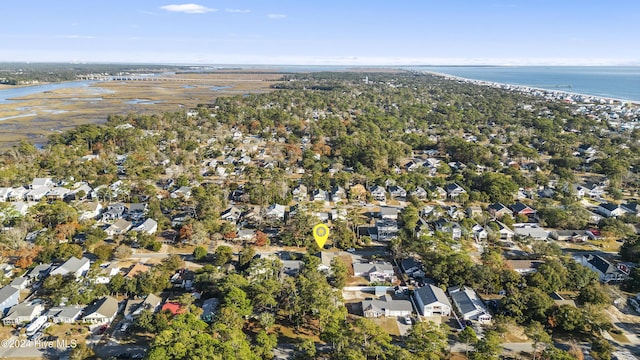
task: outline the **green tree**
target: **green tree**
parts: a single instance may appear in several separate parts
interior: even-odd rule
[[[465,327],[462,331],[458,333],[458,340],[463,343],[465,344],[465,353],[468,357],[468,350],[469,345],[473,345],[477,344],[478,340],[478,339],[477,335],[472,326],[465,326]]]
[[[233,251],[231,247],[225,245],[221,245],[217,247],[215,251],[215,255],[214,264],[220,266],[229,263],[232,259],[233,255]]]
[[[340,289],[345,286],[348,274],[347,268],[345,264],[341,258],[336,256],[331,261],[331,282],[334,287]]]
[[[579,293],[577,300],[581,303],[590,303],[596,305],[605,305],[611,303],[611,299],[603,285],[601,285],[599,281],[595,280],[588,285],[582,288]]]
[[[488,331],[482,339],[480,339],[476,347],[476,352],[473,354],[472,359],[477,360],[489,360],[498,359],[502,351],[502,346],[499,335],[493,331]]]
[[[431,322],[422,321],[415,324],[408,332],[405,342],[408,350],[419,358],[424,359],[431,359],[435,360],[444,358],[447,352],[447,334],[446,328],[437,326],[435,323]]]
[[[202,246],[198,246],[196,247],[195,247],[192,254],[196,261],[199,261],[203,259],[207,256],[207,249]]]
[[[551,337],[546,331],[543,325],[537,321],[533,321],[525,328],[525,334],[532,340],[533,344],[533,358],[535,359],[538,352],[538,344],[547,344],[551,343]]]

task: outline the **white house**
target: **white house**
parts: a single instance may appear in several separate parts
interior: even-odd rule
[[[89,271],[90,265],[90,259],[83,257],[81,260],[75,257],[71,257],[71,258],[61,265],[52,271],[51,271],[50,275],[60,275],[65,276],[68,274],[73,274],[77,278],[85,275]]]
[[[7,285],[0,289],[0,314],[2,314],[8,309],[18,304],[19,302],[19,298],[20,290],[14,287]]]
[[[107,235],[112,236],[123,235],[127,233],[131,228],[132,227],[132,223],[124,219],[118,219],[117,221],[108,227],[105,231]]]
[[[382,187],[377,185],[370,189],[370,191],[372,196],[374,200],[379,201],[385,201],[386,199],[386,190]]]
[[[81,314],[84,308],[79,306],[66,306],[62,307],[54,307],[48,310],[46,314],[49,319],[54,323],[64,323],[71,324],[77,321]]]
[[[82,318],[83,322],[94,324],[101,324],[110,323],[115,317],[118,312],[119,308],[118,302],[115,298],[108,296],[98,300],[92,305],[87,308],[83,317]]]
[[[156,233],[158,228],[158,223],[153,219],[148,218],[141,224],[132,229],[134,231],[143,232],[152,235]]]
[[[401,317],[410,315],[413,309],[410,301],[406,300],[394,300],[388,294],[379,299],[365,300],[361,302],[364,317],[373,318],[377,318],[382,316],[387,317]]]
[[[284,220],[285,214],[286,209],[284,205],[276,204],[271,204],[267,209],[265,215],[266,217],[279,220]]]
[[[617,204],[608,202],[607,203],[603,203],[598,206],[596,210],[598,213],[608,218],[616,217],[624,215],[626,212],[622,207]]]
[[[477,295],[475,291],[469,288],[463,287],[461,288],[456,287],[448,289],[448,291],[453,301],[453,302],[461,317],[465,320],[476,320],[481,323],[487,323],[491,321],[492,317],[482,301]]]
[[[627,279],[630,270],[623,265],[615,266],[605,259],[598,255],[587,255],[580,258],[580,263],[597,273],[600,281],[604,283],[615,282],[619,282]]]
[[[417,289],[413,293],[416,305],[421,315],[426,316],[450,316],[452,307],[451,304],[442,289],[433,285],[429,284]]]
[[[14,306],[9,309],[7,316],[2,319],[2,323],[6,326],[13,325],[17,325],[30,322],[41,314],[44,310],[44,306],[40,304],[21,303]]]
[[[354,263],[353,266],[355,276],[368,277],[370,282],[393,282],[395,279],[395,273],[392,265],[388,263],[374,263],[372,264]]]

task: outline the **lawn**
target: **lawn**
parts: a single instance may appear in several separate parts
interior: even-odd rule
[[[386,317],[380,317],[382,318],[378,318],[370,319],[378,325],[388,333],[393,336],[399,336],[401,335],[398,327],[398,322],[396,318],[394,317],[384,318]]]

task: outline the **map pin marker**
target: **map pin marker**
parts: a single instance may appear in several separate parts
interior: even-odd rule
[[[321,249],[323,249],[329,235],[329,228],[324,224],[317,224],[313,229],[313,235],[316,242],[320,248]]]

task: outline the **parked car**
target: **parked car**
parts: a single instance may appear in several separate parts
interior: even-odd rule
[[[413,321],[411,317],[408,315],[404,317],[404,323],[408,325],[413,325]]]

